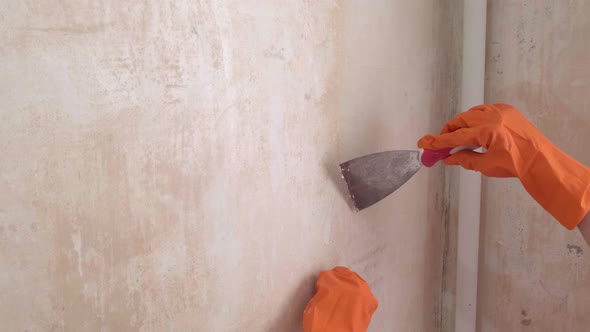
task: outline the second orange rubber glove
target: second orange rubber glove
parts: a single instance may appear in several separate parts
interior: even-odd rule
[[[366,332],[373,314],[377,308],[378,304],[368,285],[359,275],[344,267],[337,267],[332,270],[322,272],[316,284],[317,292],[307,305],[304,312],[303,327],[303,332]]]
[[[570,230],[574,228],[590,210],[590,169],[562,151],[551,142],[513,106],[502,104],[477,106],[459,115],[447,123],[438,136],[428,135],[419,140],[418,147],[434,150],[459,146],[482,146],[488,150],[484,153],[465,151],[459,152],[443,160],[447,165],[460,165],[466,169],[475,170],[491,177],[518,177],[531,196],[563,225]]]

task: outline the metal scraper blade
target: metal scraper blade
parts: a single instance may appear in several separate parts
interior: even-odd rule
[[[422,164],[419,159],[419,151],[388,151],[373,154],[357,158],[340,164],[342,175],[347,184],[350,196],[356,209],[360,211],[378,202],[396,190],[406,182],[421,168]]]

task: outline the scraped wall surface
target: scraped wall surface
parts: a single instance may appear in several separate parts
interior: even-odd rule
[[[444,195],[444,168],[425,169],[387,200],[362,213],[352,212],[344,194],[337,167],[339,162],[379,150],[413,148],[420,135],[436,131],[456,109],[460,19],[459,1],[270,1],[28,1],[0,0],[0,320],[5,331],[190,331],[299,331],[303,307],[313,294],[315,279],[320,271],[338,265],[350,266],[368,281],[380,303],[370,331],[434,331],[444,324],[441,303],[445,217],[449,214]]]
[[[478,313],[480,331],[587,331],[590,320],[587,309],[590,305],[590,267],[588,257],[590,250],[577,230],[570,232],[561,226],[529,197],[517,180],[484,179],[482,203],[482,227]],[[512,103],[518,108],[561,148],[585,164],[590,165],[587,143],[590,139],[590,48],[588,43],[590,2],[584,1],[527,1],[489,0],[488,23],[486,101]]]

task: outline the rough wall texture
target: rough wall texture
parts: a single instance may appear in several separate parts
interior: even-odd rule
[[[590,299],[590,267],[588,259],[589,249],[577,231],[569,232],[557,223],[530,198],[517,180],[484,179],[482,205],[482,238],[480,266],[479,308],[479,331],[588,331]],[[572,1],[534,1],[494,0],[489,2],[488,20],[486,102],[505,102],[514,104],[551,139],[564,150],[588,165],[590,161],[587,144],[590,140],[590,47],[588,43],[590,2],[582,0]]]
[[[0,0],[0,271],[0,320],[5,331],[298,331],[304,305],[312,295],[318,271],[342,264],[356,270],[369,282],[380,303],[371,331],[432,331],[441,328],[442,250],[446,237],[440,215],[448,215],[443,168],[424,170],[386,201],[362,213],[352,212],[344,196],[336,164],[352,157],[385,149],[413,148],[419,135],[436,131],[456,108],[457,38],[457,1],[374,0],[369,7],[364,1],[88,1],[70,0],[30,1]],[[568,265],[581,260],[564,249]]]

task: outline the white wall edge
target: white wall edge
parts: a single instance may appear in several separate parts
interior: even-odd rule
[[[461,169],[459,179],[457,254],[457,269],[455,315],[455,332],[476,332],[477,294],[479,243],[481,191],[481,174]],[[463,17],[462,72],[461,107],[463,111],[473,106],[484,103],[485,50],[486,42],[486,0],[465,0]]]

